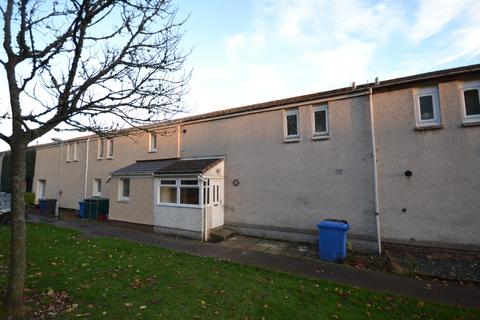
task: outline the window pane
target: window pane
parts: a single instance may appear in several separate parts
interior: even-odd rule
[[[293,115],[288,115],[286,116],[287,122],[287,136],[289,136],[298,135],[297,124],[297,115],[295,114],[291,114]]]
[[[464,91],[466,114],[467,116],[476,115],[480,115],[480,108],[479,93],[477,89],[471,89],[473,90],[468,90]]]
[[[432,120],[435,118],[434,117],[433,96],[423,96],[419,98],[420,106],[420,114],[421,120]]]
[[[316,111],[314,114],[315,128],[315,132],[318,133],[323,133],[327,131],[326,124],[326,111],[324,110],[319,110],[321,111]]]
[[[198,185],[198,180],[181,180],[181,185]]]
[[[177,203],[177,188],[175,187],[166,187],[162,186],[160,189],[160,202],[167,203]]]
[[[108,153],[109,157],[113,157],[113,140],[109,140],[109,151],[108,149],[109,155]]]
[[[161,180],[161,184],[164,185],[175,185],[176,183],[176,181],[174,180]]]
[[[199,203],[199,188],[180,188],[180,203],[183,204],[187,204],[198,205]]]
[[[125,197],[129,197],[129,181],[130,183],[129,179],[123,179],[122,182],[122,196]]]

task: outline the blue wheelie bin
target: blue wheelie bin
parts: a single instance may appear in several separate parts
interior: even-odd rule
[[[347,232],[349,229],[348,221],[342,220],[326,219],[317,225],[319,233],[318,237],[318,241],[319,255],[321,260],[331,261],[336,262],[341,262],[345,259],[346,255],[346,248]]]

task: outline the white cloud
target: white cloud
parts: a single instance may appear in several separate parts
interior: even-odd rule
[[[442,31],[446,26],[450,22],[459,15],[465,13],[465,9],[469,10],[470,5],[474,5],[477,0],[422,0],[418,8],[415,23],[410,29],[410,38],[415,44],[419,44],[422,41]]]

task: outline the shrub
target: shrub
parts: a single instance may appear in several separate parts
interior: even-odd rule
[[[25,195],[25,202],[27,206],[30,206],[34,204],[35,202],[35,193],[33,192],[26,192]]]

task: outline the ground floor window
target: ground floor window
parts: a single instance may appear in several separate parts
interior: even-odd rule
[[[161,179],[159,188],[158,193],[158,204],[174,205],[199,206],[200,204],[200,186],[198,180],[194,179]]]
[[[121,201],[127,201],[129,200],[130,190],[130,179],[126,178],[122,178],[124,179],[120,179],[119,183],[118,200]]]

